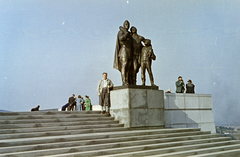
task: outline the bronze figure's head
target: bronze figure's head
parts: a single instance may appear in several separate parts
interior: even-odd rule
[[[124,28],[129,29],[130,25],[129,21],[127,20],[126,20],[123,25]]]
[[[131,33],[137,33],[137,28],[133,26],[130,28]]]

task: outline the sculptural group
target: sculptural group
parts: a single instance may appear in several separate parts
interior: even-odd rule
[[[139,70],[140,66],[141,68],[141,73],[142,85],[145,86],[145,72],[147,68],[147,72],[148,71],[151,83],[151,86],[155,86],[152,72],[151,67],[151,62],[156,59],[156,57],[154,53],[151,45],[151,41],[150,39],[146,39],[143,37],[137,34],[137,28],[133,26],[130,28],[130,22],[126,20],[123,25],[119,27],[119,31],[117,35],[116,48],[115,50],[114,63],[113,67],[121,72],[122,83],[123,87],[125,85],[136,85],[137,79],[137,74]],[[129,33],[129,27],[130,31]]]

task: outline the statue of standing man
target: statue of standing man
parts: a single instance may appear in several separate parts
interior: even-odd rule
[[[132,44],[133,42],[133,47],[132,52],[133,50],[132,62],[133,68],[132,77],[132,81],[133,85],[136,85],[137,79],[137,74],[141,65],[140,60],[141,51],[143,47],[142,42],[143,40],[144,42],[145,38],[137,34],[137,28],[133,26],[129,29],[131,30],[131,35],[133,40]]]
[[[121,72],[122,81],[122,85],[129,85],[129,84],[131,81],[131,77],[129,77],[130,67],[131,69],[132,57],[132,38],[130,33],[128,30],[130,26],[130,25],[129,21],[126,20],[123,25],[123,27],[121,26],[118,28],[120,29],[117,36],[116,46],[114,59],[114,63],[113,67]]]

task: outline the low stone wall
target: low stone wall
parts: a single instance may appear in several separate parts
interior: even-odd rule
[[[126,127],[164,127],[165,120],[164,119],[164,94],[162,90],[154,89],[147,89],[141,88],[137,87],[139,88],[124,88],[116,89],[112,90],[110,95],[111,99],[111,108],[110,110],[111,116],[115,117],[115,120],[117,120]]]
[[[169,93],[165,93],[164,99],[165,113],[165,127],[168,128],[201,128],[202,131],[211,131],[211,133],[216,133],[215,126],[214,117],[212,109],[212,99],[211,95],[207,94],[187,94]]]

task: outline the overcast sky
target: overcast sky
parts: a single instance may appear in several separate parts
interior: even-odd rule
[[[40,109],[59,108],[67,102],[69,97],[74,93],[78,95],[89,95],[93,105],[98,103],[98,96],[96,90],[98,81],[102,78],[102,72],[108,72],[110,78],[116,87],[121,85],[121,77],[119,71],[112,68],[117,34],[119,29],[125,20],[129,20],[131,26],[137,27],[139,34],[152,40],[153,49],[158,59],[152,63],[155,82],[162,90],[170,89],[174,92],[177,78],[180,74],[186,82],[190,78],[196,86],[196,93],[203,94],[212,94],[213,100],[213,107],[216,124],[239,124],[240,114],[240,87],[238,87],[240,79],[240,0],[127,0],[19,0],[0,0],[0,109],[12,111],[29,111],[33,107],[40,105]],[[138,73],[138,84],[141,84],[140,73]],[[151,85],[147,74],[147,85]]]

